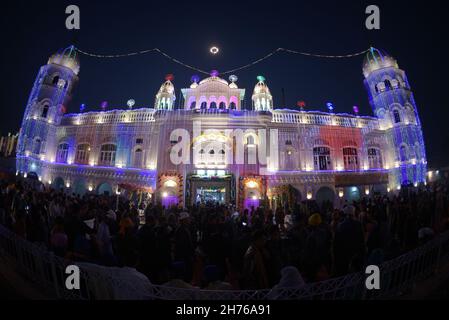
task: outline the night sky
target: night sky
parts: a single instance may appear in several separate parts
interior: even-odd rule
[[[400,67],[406,71],[415,96],[424,130],[429,167],[449,166],[449,113],[447,102],[449,93],[446,13],[436,2],[428,1],[419,6],[410,1],[299,1],[284,3],[278,0],[269,2],[231,1],[185,1],[178,3],[174,1],[17,1],[2,5],[1,16],[1,69],[2,73],[0,127],[2,135],[19,129],[27,99],[40,66],[46,63],[52,53],[73,43],[83,50],[107,54],[143,50],[157,47],[180,60],[204,70],[226,71],[246,64],[263,56],[279,47],[308,52],[330,54],[343,54],[361,51],[371,46],[384,49],[397,59]],[[363,57],[335,60],[306,57],[282,53],[258,65],[237,73],[239,87],[247,89],[246,106],[251,105],[251,95],[258,75],[264,75],[273,94],[276,107],[295,107],[297,101],[304,100],[309,110],[325,110],[325,103],[332,100],[337,112],[351,112],[352,106],[359,105],[361,114],[372,115],[363,81],[362,67]],[[178,100],[181,88],[188,87],[194,72],[176,64],[157,54],[111,60],[103,60],[82,56],[80,82],[68,111],[77,112],[81,103],[87,104],[87,111],[98,110],[101,102],[107,99],[110,107],[126,107],[126,100],[133,98],[139,107],[150,107],[154,102],[154,97],[166,74],[174,73]],[[365,7],[375,2],[381,9],[381,31],[368,31],[365,27]],[[77,4],[81,10],[81,31],[68,31],[65,27],[65,7],[71,4]],[[213,57],[208,50],[213,45],[220,47],[222,53]],[[286,106],[282,106],[282,88],[285,88]]]

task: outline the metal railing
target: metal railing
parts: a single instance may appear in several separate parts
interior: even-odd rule
[[[310,283],[297,288],[276,288],[264,290],[248,290],[220,291],[196,289],[183,289],[151,284],[147,278],[134,269],[126,268],[105,267],[86,263],[74,263],[56,256],[45,248],[36,245],[20,238],[0,224],[0,248],[1,258],[49,297],[54,299],[81,300],[209,300],[350,300],[383,299],[396,297],[413,288],[416,282],[430,277],[441,267],[449,262],[449,233],[438,235],[430,242],[412,251],[381,265],[381,290],[367,290],[365,285],[366,277],[364,273],[355,273],[342,277],[316,283]],[[79,266],[81,273],[80,281],[81,285],[80,290],[67,290],[65,285],[66,277],[65,270],[69,264],[75,264]]]

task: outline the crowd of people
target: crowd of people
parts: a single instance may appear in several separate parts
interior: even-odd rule
[[[133,267],[147,276],[151,283],[184,288],[201,288],[215,290],[262,289],[316,282],[362,270],[367,265],[378,265],[410,250],[431,239],[434,235],[449,229],[449,178],[422,188],[404,187],[400,194],[376,195],[351,203],[346,202],[341,209],[334,209],[331,203],[323,203],[320,209],[313,201],[298,203],[290,208],[286,206],[273,210],[266,208],[252,208],[239,211],[235,207],[222,205],[181,208],[166,208],[152,204],[144,208],[122,198],[118,203],[116,197],[90,195],[78,196],[31,184],[26,179],[0,182],[0,222],[20,237],[49,249],[56,255],[72,261],[93,263],[106,266]],[[141,214],[145,217],[143,224]]]

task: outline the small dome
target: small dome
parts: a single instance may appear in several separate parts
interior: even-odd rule
[[[254,90],[254,94],[259,94],[263,93],[271,95],[270,91],[268,87],[265,82],[265,78],[261,76],[258,77],[259,82],[256,85]]]
[[[371,72],[384,68],[390,67],[399,68],[397,62],[394,58],[384,51],[372,47],[366,54],[364,59],[363,68],[364,77],[368,77]]]
[[[165,93],[172,94],[176,91],[175,90],[173,83],[169,80],[168,80],[164,83],[163,83],[159,91],[159,93]]]
[[[74,46],[72,44],[72,46],[65,48],[67,49],[62,49],[50,57],[48,64],[53,64],[63,66],[68,68],[72,70],[74,73],[78,75],[80,70],[80,66],[79,57],[76,50]]]

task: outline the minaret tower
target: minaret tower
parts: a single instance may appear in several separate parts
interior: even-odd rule
[[[426,179],[427,163],[422,130],[417,108],[411,88],[404,71],[400,69],[396,60],[385,52],[372,47],[365,57],[363,71],[365,78],[365,85],[369,95],[369,99],[375,116],[379,119],[381,130],[386,130],[389,148],[389,153],[384,155],[387,165],[391,172],[390,185],[396,187],[404,185],[424,183]]]
[[[174,76],[170,74],[165,77],[166,82],[162,84],[162,85],[159,91],[156,96],[155,105],[155,109],[160,110],[173,110],[175,106],[176,97],[175,93],[175,89],[173,84],[172,81],[174,80]]]
[[[258,76],[257,78],[258,82],[255,87],[252,98],[253,103],[253,107],[255,111],[272,111],[273,109],[273,99],[269,89],[267,85],[266,84],[266,79],[262,76]]]
[[[42,164],[38,161],[47,162],[54,162],[57,145],[56,136],[56,129],[60,122],[62,117],[66,111],[72,96],[73,89],[77,82],[80,69],[80,65],[77,52],[74,46],[71,46],[58,52],[51,56],[47,64],[41,67],[36,79],[27,104],[18,141],[17,154],[17,170],[25,173],[32,171],[38,173],[39,169]]]

